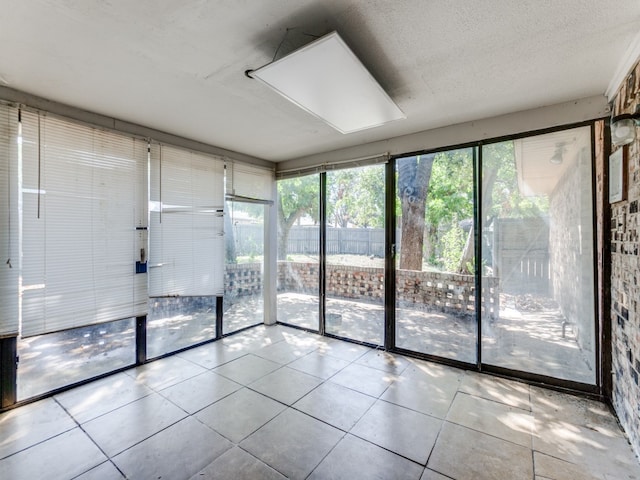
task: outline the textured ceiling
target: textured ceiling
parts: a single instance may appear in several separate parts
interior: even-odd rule
[[[636,0],[488,0],[480,2],[471,0],[134,0],[0,0],[0,84],[70,105],[272,161],[286,160],[453,124],[605,93],[620,60],[640,29],[640,2]],[[354,134],[342,135],[243,74],[246,69],[260,67],[285,52],[331,30],[337,30],[405,113],[408,119]]]

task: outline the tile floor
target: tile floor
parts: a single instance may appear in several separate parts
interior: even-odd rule
[[[223,340],[136,368],[0,415],[0,479],[156,479],[403,479],[426,480],[456,479],[559,479],[640,480],[640,466],[611,412],[600,403],[523,384],[402,357],[280,326],[261,326]]]

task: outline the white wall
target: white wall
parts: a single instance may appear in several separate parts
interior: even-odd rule
[[[281,162],[277,164],[276,172],[346,161],[349,160],[376,156],[386,153],[396,155],[457,145],[481,140],[494,138],[591,120],[608,116],[610,111],[605,95],[599,95],[568,102],[509,114],[420,132],[390,139]]]

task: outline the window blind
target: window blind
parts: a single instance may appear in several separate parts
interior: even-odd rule
[[[22,336],[28,336],[147,314],[146,274],[136,274],[136,261],[143,261],[146,255],[145,232],[147,222],[146,201],[148,142],[38,113],[22,112],[22,144]]]
[[[153,297],[168,296],[210,296],[223,294],[224,254],[223,219],[224,185],[224,162],[218,158],[167,145],[151,145],[150,218],[149,295]]]
[[[385,163],[389,163],[390,155],[387,153],[380,154],[354,159],[348,159],[340,161],[336,161],[282,170],[277,170],[275,174],[277,180],[295,178],[313,174],[323,173],[335,170],[341,170]]]
[[[273,172],[269,169],[233,161],[228,161],[226,165],[226,195],[228,199],[232,200],[236,199],[241,200],[257,200],[265,202],[273,201],[272,194],[272,189],[274,178]]]
[[[18,109],[0,103],[0,336],[17,336],[19,323],[18,310],[19,291],[18,286],[19,262],[18,233],[18,147]]]

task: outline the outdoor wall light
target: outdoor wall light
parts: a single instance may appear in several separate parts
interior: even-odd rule
[[[563,163],[564,146],[564,142],[563,142],[556,144],[556,148],[555,151],[553,155],[550,159],[549,162],[554,165],[559,165]]]
[[[265,66],[245,72],[250,78],[255,78],[306,111],[316,116],[343,134],[351,133],[385,124],[400,119],[406,118],[404,114],[388,95],[337,33],[334,31]]]
[[[612,117],[611,122],[611,139],[614,146],[622,146],[633,142],[636,136],[636,127],[640,126],[640,106],[634,114],[623,114]]]

